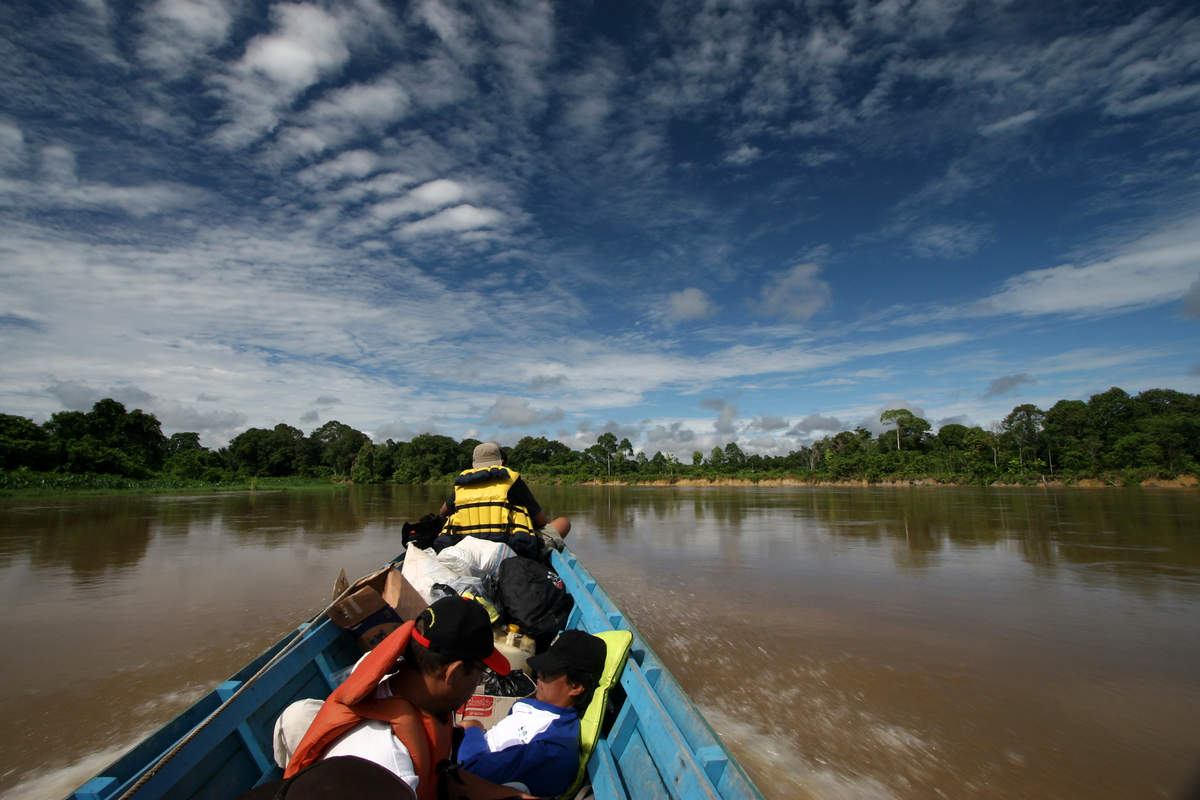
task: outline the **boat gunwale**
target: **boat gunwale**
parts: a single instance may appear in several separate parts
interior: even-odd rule
[[[609,734],[600,739],[587,767],[593,789],[609,787],[612,792],[597,792],[597,798],[638,796],[625,786],[622,754],[630,738],[642,728],[648,735],[647,754],[671,797],[763,800],[761,794],[688,696],[627,617],[570,550],[552,553],[551,561],[575,602],[567,626],[595,633],[606,630],[628,630],[634,638],[620,683],[626,695],[623,709]],[[257,706],[250,705],[258,693],[249,688],[243,698],[241,688],[269,675],[276,692],[315,662],[330,692],[337,676],[320,663],[321,656],[338,643],[344,631],[322,612],[276,641],[239,670],[68,795],[67,800],[114,800],[128,796],[162,797],[191,769],[201,764],[213,747],[236,733]],[[242,744],[262,770],[255,785],[278,777],[280,771],[270,760],[271,744],[251,740]],[[403,553],[382,567],[401,565]],[[250,706],[242,716],[233,715],[244,706]],[[217,734],[203,735],[210,725]],[[286,651],[276,664],[270,661]]]

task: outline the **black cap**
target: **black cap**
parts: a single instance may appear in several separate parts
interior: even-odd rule
[[[570,678],[591,688],[597,684],[605,666],[607,650],[604,640],[580,630],[567,630],[558,635],[546,652],[530,657],[527,663],[535,671],[541,673],[553,673],[565,670]]]
[[[321,760],[290,779],[263,784],[240,796],[238,800],[275,800],[284,796],[289,800],[337,800],[348,797],[385,800],[401,800],[416,797],[407,783],[384,766],[352,755]]]
[[[412,633],[413,640],[430,650],[452,660],[480,661],[499,675],[507,675],[511,668],[505,656],[495,649],[490,619],[482,605],[476,601],[456,596],[440,598],[423,611],[420,617],[425,619],[423,635],[416,627]]]

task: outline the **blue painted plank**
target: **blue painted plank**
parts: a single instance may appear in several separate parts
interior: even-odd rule
[[[283,659],[208,723],[186,746],[139,790],[139,797],[161,797],[169,794],[173,785],[205,762],[216,760],[219,764],[229,756],[214,759],[212,755],[231,735],[236,737],[236,728],[269,697],[299,671],[309,666],[314,656],[343,633],[327,620],[328,624],[318,625]],[[221,694],[231,695],[230,682],[226,682],[199,704],[202,712],[195,707],[167,726],[175,734],[165,742],[159,734],[152,738],[159,747],[153,754],[140,754],[135,770],[119,772],[109,769],[103,770],[106,775],[115,775],[118,780],[101,799],[115,797],[125,792],[162,755],[213,711],[221,700]],[[234,683],[239,683],[254,674],[250,669],[256,662],[260,667],[267,659],[260,658],[236,674]],[[190,722],[182,731],[177,724],[181,719]],[[257,773],[246,787],[251,786],[257,779]],[[116,762],[121,766],[129,756]],[[278,652],[279,646],[271,649]]]
[[[628,794],[639,800],[671,800],[671,798],[682,798],[686,800],[701,800],[705,795],[682,794],[670,791],[673,787],[665,783],[659,770],[659,766],[648,750],[642,736],[635,734],[628,746],[616,760],[621,780]]]
[[[695,756],[711,783],[715,786],[719,786],[726,768],[730,760],[727,752],[720,746],[706,746],[695,750]]]
[[[273,756],[269,759],[247,722],[243,722],[236,728],[245,748],[259,769],[259,775],[268,773],[274,765]]]
[[[592,786],[593,796],[607,800],[627,800],[628,796],[621,782],[617,766],[605,741],[601,739],[596,745],[588,764],[589,780]]]
[[[103,776],[93,778],[78,789],[74,796],[81,800],[99,800],[107,795],[110,790],[109,787],[116,782],[116,778]]]
[[[620,683],[626,688],[628,700],[637,712],[639,722],[638,729],[665,780],[678,796],[689,798],[717,797],[715,789],[696,760],[690,747],[657,698],[638,665],[627,664]]]
[[[626,711],[631,703],[638,711],[637,726],[644,730],[654,723],[675,731],[682,740],[681,747],[693,754],[694,767],[706,782],[726,798],[761,798],[761,794],[733,759],[695,706],[638,632],[573,554],[555,554],[551,560],[575,599],[585,629],[595,631],[616,627],[630,630],[634,636],[630,665],[640,664],[643,670],[640,680],[645,684],[645,697],[632,691]],[[620,754],[621,736],[628,733],[614,725],[612,744],[614,754]],[[654,713],[643,707],[645,698],[654,698],[656,708]],[[660,713],[665,719],[650,720]]]
[[[608,737],[610,747],[613,753],[619,755],[624,749],[638,725],[637,712],[633,704],[628,702],[623,704],[614,722]]]

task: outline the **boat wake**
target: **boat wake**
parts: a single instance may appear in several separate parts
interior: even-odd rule
[[[760,726],[710,705],[701,705],[702,713],[727,746],[736,753],[739,761],[766,798],[796,798],[800,800],[897,800],[898,795],[884,783],[869,776],[845,774],[828,765],[810,759],[795,746],[781,737],[779,731],[765,730]]]
[[[51,798],[68,796],[77,788],[136,745],[157,729],[157,725],[134,733],[122,744],[87,754],[74,763],[67,766],[45,771],[35,772],[4,792],[5,800],[44,800]]]

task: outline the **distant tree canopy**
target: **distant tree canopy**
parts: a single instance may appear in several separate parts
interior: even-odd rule
[[[725,477],[795,477],[805,480],[884,480],[930,478],[946,482],[983,484],[1062,478],[1106,477],[1130,483],[1148,477],[1200,472],[1200,396],[1153,388],[1134,397],[1115,387],[1084,400],[1061,400],[1045,411],[1031,404],[1018,405],[992,431],[950,422],[932,434],[930,423],[907,409],[888,409],[879,418],[885,430],[877,437],[862,427],[801,445],[784,455],[746,454],[735,441],[713,448],[707,456],[697,449],[684,464],[673,454],[635,452],[629,440],[604,431],[591,446],[579,452],[556,440],[526,436],[506,451],[508,464],[531,478],[572,482],[602,479],[627,481]],[[198,433],[182,432],[165,437],[155,416],[106,398],[95,404],[90,412],[60,411],[40,426],[25,417],[0,414],[0,460],[4,469],[146,477],[151,475],[214,482],[229,476],[344,476],[360,483],[384,482],[417,483],[449,480],[469,464],[476,441],[423,433],[406,442],[372,443],[367,435],[339,421],[329,421],[308,435],[288,424],[246,430],[217,452],[201,446]]]
[[[122,404],[109,398],[96,403],[90,412],[66,411],[55,413],[40,428],[24,418],[0,414],[0,450],[6,470],[22,466],[38,469],[57,469],[77,473],[104,473],[135,477],[145,477],[160,470],[166,457],[168,442],[156,417],[138,410],[129,413]]]

